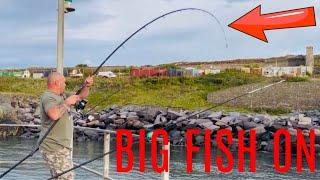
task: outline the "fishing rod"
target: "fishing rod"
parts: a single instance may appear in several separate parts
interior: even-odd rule
[[[281,81],[273,83],[267,85],[256,89],[249,92],[244,93],[235,97],[229,99],[223,102],[217,104],[206,109],[186,117],[186,118],[180,120],[175,122],[175,124],[186,120],[194,116],[198,115],[207,111],[223,105],[227,103],[240,98],[254,93],[271,87],[282,83],[286,81],[287,80],[281,80]],[[46,180],[51,180],[59,177],[73,170],[80,168],[80,167],[92,162],[116,151],[115,149],[114,149],[107,152],[94,158],[84,162],[74,167],[56,175],[55,176],[48,179]],[[151,132],[146,133],[146,137],[151,137],[153,132],[154,131],[149,131]],[[132,143],[135,144],[139,142],[137,142]]]
[[[86,111],[88,112],[82,113],[81,111],[76,113],[75,111],[75,114],[79,113],[82,119],[83,119],[87,118],[90,113],[102,104],[107,100],[116,94],[120,92],[118,91],[121,91],[122,88],[119,88],[119,89],[111,94],[105,98],[104,98],[97,103],[88,110]]]
[[[109,151],[92,159],[90,160],[77,165],[72,168],[67,170],[52,177],[47,179],[48,180],[56,179],[57,178],[69,172],[79,168],[98,159],[103,158],[103,157],[116,151],[117,150],[112,150],[110,151]]]
[[[121,91],[123,88],[123,86],[122,86],[119,88],[114,92],[105,98],[104,98],[97,103],[92,107],[85,113],[86,115],[93,111],[94,110],[108,99],[110,98]]]
[[[40,144],[44,141],[45,137],[47,137],[50,132],[56,124],[59,121],[55,121],[49,128],[40,140],[38,141],[36,145],[30,153],[18,162],[15,164],[2,174],[1,173],[0,179],[2,178],[12,170],[14,169],[23,162],[34,155],[39,149]],[[103,99],[104,101],[110,98],[117,93],[115,92],[110,95]],[[91,111],[95,109],[98,105],[95,106],[88,111],[85,115],[88,115],[90,112]],[[100,104],[103,102],[101,101],[98,103]]]
[[[119,50],[124,44],[139,32],[154,22],[169,15],[184,11],[196,11],[207,14],[208,15],[215,20],[218,24],[223,33],[225,42],[226,44],[226,48],[228,47],[227,38],[226,39],[226,34],[220,22],[216,16],[210,12],[199,8],[185,8],[181,9],[175,10],[164,14],[150,21],[141,27],[133,33],[119,45],[110,53],[107,57],[96,69],[92,75],[96,75],[104,64],[111,58],[113,54]],[[54,121],[47,131],[43,136],[38,142],[35,148],[24,158],[16,164],[7,170],[7,171],[0,175],[0,179],[2,178],[12,170],[15,168],[24,161],[30,157],[39,150],[39,147],[44,140],[52,130],[55,126],[59,120],[55,121]],[[77,106],[75,106],[77,110],[81,110],[84,109],[86,104],[87,104],[87,100],[81,100],[80,102],[75,105]],[[83,84],[80,89],[76,92],[76,95],[80,94],[80,93],[85,86],[85,84]]]
[[[225,31],[224,30],[219,20],[215,15],[208,11],[198,8],[184,8],[182,9],[175,10],[164,14],[156,18],[155,18],[144,25],[142,26],[137,30],[133,33],[127,38],[110,53],[108,57],[104,60],[94,72],[93,74],[97,74],[99,70],[108,60],[112,55],[116,52],[128,41],[134,36],[142,30],[144,29],[151,24],[160,19],[172,14],[184,11],[198,11],[207,14],[215,20],[218,24],[223,33],[225,42],[226,44],[225,43],[226,48],[228,48],[228,44]],[[86,100],[82,100],[78,105],[78,109],[83,109],[87,103],[87,101]],[[84,86],[86,85],[84,83],[83,86],[77,92],[77,94],[79,94]]]
[[[5,172],[2,175],[1,173],[0,179],[10,172],[12,170],[22,163],[23,162],[34,155],[39,149],[40,144],[44,141],[45,137],[47,137],[50,132],[58,121],[55,121],[46,132],[42,138],[37,142],[37,144],[30,153],[14,165]],[[86,112],[84,116],[86,116],[92,111],[105,101],[110,98],[114,95],[119,92],[120,88],[116,91],[110,95],[98,102],[97,105],[91,108]]]

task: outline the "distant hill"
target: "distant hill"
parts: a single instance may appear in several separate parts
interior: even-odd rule
[[[189,66],[206,65],[210,65],[229,64],[242,64],[240,65],[249,64],[267,64],[276,63],[292,65],[292,66],[296,64],[297,65],[306,63],[305,62],[305,55],[288,55],[284,56],[267,58],[255,58],[243,59],[223,60],[218,61],[214,60],[210,61],[201,61],[185,62],[185,61],[170,63],[170,64],[181,67]],[[320,64],[320,55],[316,55],[314,56],[315,60],[315,64]]]

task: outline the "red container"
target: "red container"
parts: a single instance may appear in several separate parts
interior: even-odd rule
[[[134,77],[152,77],[167,76],[167,71],[166,69],[156,68],[131,68],[130,75]]]

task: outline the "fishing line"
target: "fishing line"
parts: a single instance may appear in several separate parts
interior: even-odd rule
[[[177,123],[184,121],[192,117],[200,114],[209,110],[213,109],[217,107],[225,104],[234,100],[245,96],[256,92],[261,90],[266,89],[281,83],[285,82],[285,80],[281,80],[281,81],[274,83],[269,84],[265,86],[258,88],[249,92],[247,92],[233,98],[231,98],[223,102],[206,109],[194,114],[192,114],[189,116],[179,121],[176,121],[174,125]],[[49,180],[54,179],[60,176],[64,175],[64,174],[81,167],[82,166],[92,162],[98,159],[102,158],[106,155],[116,152],[116,150],[115,149],[110,151],[96,157],[78,165],[55,176],[48,179]],[[153,134],[148,133],[146,136],[150,136]],[[181,139],[179,138],[172,138],[174,139],[170,139],[170,140]],[[140,142],[136,142],[132,144],[135,144]],[[152,133],[152,131],[150,132]],[[144,136],[143,138],[145,138]]]
[[[216,16],[210,12],[202,9],[196,8],[183,8],[185,9],[180,9],[169,12],[158,17],[152,20],[141,27],[133,33],[119,45],[110,53],[107,57],[96,69],[93,73],[92,75],[94,76],[98,73],[101,68],[112,56],[120,48],[129,40],[139,32],[154,22],[158,20],[171,14],[172,14],[184,11],[196,11],[207,14],[212,18],[214,18],[222,30],[223,32],[226,45],[228,48],[228,44],[225,32],[222,27],[221,23],[220,22]],[[24,161],[30,157],[39,150],[39,147],[44,140],[55,126],[59,120],[57,120],[52,123],[52,124],[43,136],[38,142],[33,150],[24,158],[16,164],[0,175],[0,179],[2,178],[12,170],[15,168]],[[76,105],[76,109],[84,109],[85,105],[87,104],[87,100],[83,100]],[[76,93],[76,95],[79,95],[82,90],[85,86],[85,82],[81,87]]]

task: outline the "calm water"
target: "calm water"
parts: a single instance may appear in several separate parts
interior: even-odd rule
[[[209,174],[204,173],[203,166],[203,154],[194,154],[193,173],[188,175],[185,171],[185,151],[184,147],[171,147],[170,176],[171,179],[251,179],[301,179],[320,179],[320,167],[317,165],[317,170],[313,175],[306,171],[300,174],[296,173],[294,167],[290,173],[284,174],[276,173],[273,167],[273,156],[269,153],[257,153],[257,173],[252,173],[247,172],[239,174],[235,168],[232,173],[224,174],[218,173],[216,167],[214,159],[212,161],[212,172]],[[34,140],[27,140],[16,138],[10,138],[5,140],[0,140],[0,173],[4,172],[13,163],[3,162],[6,161],[17,161],[29,153],[36,141]],[[25,180],[38,179],[40,180],[49,178],[49,172],[41,158],[38,152],[34,157],[30,158],[28,162],[19,166],[5,177],[4,179]],[[139,164],[135,161],[135,169],[130,173],[117,173],[115,165],[115,155],[111,154],[111,163],[110,176],[114,179],[160,179],[160,174],[154,173],[151,168],[150,161],[150,151],[148,150],[146,157],[147,172],[143,175],[137,171]],[[75,143],[74,158],[74,162],[80,163],[101,154],[103,148],[102,143],[96,142]],[[95,175],[80,169],[76,170],[76,179],[102,179]],[[86,166],[88,166],[102,172],[102,161],[98,160]],[[319,164],[319,156],[317,159],[317,164]],[[134,149],[138,153],[138,147]]]

